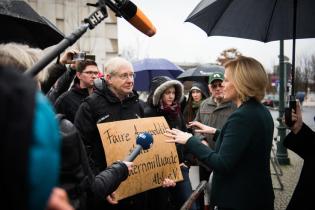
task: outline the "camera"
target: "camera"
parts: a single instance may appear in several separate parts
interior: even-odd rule
[[[73,53],[73,57],[72,60],[75,61],[82,61],[86,59],[86,53],[84,52],[79,52],[74,54]]]
[[[73,53],[73,57],[72,60],[75,61],[81,61],[86,60],[86,59],[95,61],[95,55],[87,54],[85,53],[87,52],[79,52],[74,54]]]
[[[295,110],[296,110],[296,101],[295,96],[290,96],[289,100],[288,107],[285,107],[285,122],[288,127],[292,127],[294,123],[292,120],[292,109]]]

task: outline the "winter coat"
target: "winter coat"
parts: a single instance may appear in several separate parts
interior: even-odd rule
[[[206,125],[220,129],[222,128],[228,118],[231,114],[233,112],[236,110],[236,106],[234,103],[230,102],[224,102],[218,105],[217,104],[213,99],[214,98],[210,97],[203,101],[201,104],[194,120],[202,123]],[[214,147],[213,135],[207,134],[194,134],[197,136],[201,138],[206,138],[206,139],[208,143],[211,148],[215,148]]]
[[[48,67],[47,72],[48,72],[47,76],[44,80],[40,82],[41,84],[41,89],[44,94],[47,94],[52,87],[59,78],[62,75],[66,72],[66,68],[65,65],[59,64],[60,63],[55,63]]]
[[[87,88],[81,88],[80,89],[79,84],[75,84],[70,90],[62,94],[56,101],[55,106],[54,104],[57,113],[64,114],[68,120],[70,120],[73,124],[75,115],[79,107],[83,101],[88,95],[89,97],[89,93]]]
[[[116,190],[120,183],[126,179],[129,174],[127,166],[121,162],[114,163],[98,174],[94,175],[91,170],[88,163],[88,158],[82,141],[74,125],[63,116],[62,115],[58,115],[60,119],[60,128],[62,136],[62,159],[60,173],[60,186],[66,190],[70,201],[73,207],[77,210],[88,210],[88,198],[92,199],[90,202],[94,202],[94,199],[103,200],[107,195]]]
[[[269,111],[265,106],[253,99],[245,102],[235,111],[228,118],[221,131],[216,133],[217,138],[214,150],[201,143],[199,138],[194,136],[187,141],[186,145],[189,149],[198,159],[206,164],[213,169],[213,176],[211,190],[211,204],[216,205],[222,208],[248,210],[273,209],[274,201],[274,195],[270,169],[270,156],[273,138],[274,123],[271,115]]]
[[[75,118],[74,123],[78,130],[86,148],[92,170],[96,174],[103,170],[107,167],[104,151],[102,143],[96,124],[100,123],[117,121],[129,119],[135,119],[143,116],[143,110],[139,103],[138,95],[135,91],[122,101],[110,90],[104,80],[103,81],[101,89],[99,87],[95,87],[95,91],[91,95],[85,99],[81,105],[78,110]]]
[[[79,108],[75,117],[74,123],[79,132],[86,149],[87,155],[89,160],[89,164],[94,174],[97,174],[106,168],[107,166],[104,149],[102,143],[96,124],[100,123],[139,118],[143,116],[143,109],[139,102],[138,95],[135,91],[132,93],[122,101],[111,91],[103,79],[101,85],[95,85],[95,91],[88,97],[84,101]],[[121,200],[118,205],[109,205],[105,199],[99,203],[91,202],[89,207],[92,209],[138,209],[140,210],[145,208],[145,202],[146,202],[144,193],[142,193],[137,195]]]
[[[177,117],[172,117],[168,115],[163,114],[162,110],[160,108],[160,102],[162,95],[166,89],[172,86],[176,87],[175,88],[175,100],[179,105],[183,97],[183,91],[184,89],[182,84],[178,81],[165,76],[159,76],[152,79],[150,91],[147,102],[147,106],[145,106],[144,113],[145,117],[150,117],[163,116],[167,122],[170,128],[176,128],[183,131],[187,130],[183,116],[181,112],[179,112]],[[179,144],[176,144],[176,147],[179,158],[179,162],[181,163],[185,161],[185,151],[183,146]]]
[[[40,210],[45,209],[52,189],[57,184],[58,178],[60,158],[60,141],[57,122],[51,105],[41,92],[37,91],[35,83],[33,79],[25,76],[18,72],[12,69],[0,67],[0,118],[1,140],[1,164],[2,168],[0,177],[1,183],[0,191],[2,195],[0,199],[2,209],[15,210],[25,209]]]
[[[284,146],[298,154],[304,161],[299,180],[294,191],[290,201],[288,205],[287,210],[304,210],[311,209],[313,205],[313,199],[315,192],[315,184],[314,179],[315,163],[314,165],[315,157],[314,153],[315,141],[315,132],[310,129],[307,125],[303,124],[301,130],[295,135],[292,131],[285,137],[284,142]]]
[[[200,106],[197,106],[193,107],[192,89],[189,91],[187,102],[185,107],[183,111],[183,113],[186,124],[188,124],[189,121],[193,121],[195,118],[198,110]],[[200,104],[203,100],[204,100],[209,97],[209,92],[206,85],[204,83],[198,82],[193,82],[192,84],[192,88],[194,87],[196,87],[201,91],[202,97]]]
[[[74,79],[76,74],[76,70],[71,68],[69,67],[71,66],[66,67],[65,65],[57,64],[56,64],[50,68],[56,67],[54,68],[60,68],[64,72],[58,79],[55,84],[51,88],[46,95],[50,100],[53,104],[54,104],[58,97],[69,89],[71,84]]]

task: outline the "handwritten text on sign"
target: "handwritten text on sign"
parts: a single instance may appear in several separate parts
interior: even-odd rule
[[[102,123],[97,125],[99,130],[106,156],[107,166],[118,160],[122,160],[133,150],[136,145],[136,138],[140,132],[149,132],[153,137],[153,144],[151,148],[147,150],[143,150],[134,161],[133,169],[127,180],[122,183],[115,193],[118,200],[158,187],[160,187],[164,178],[170,178],[176,181],[181,181],[183,178],[180,170],[178,158],[175,145],[164,142],[168,138],[163,135],[168,127],[169,128],[167,123],[163,117],[153,117],[151,118],[145,118],[119,121],[107,123]]]

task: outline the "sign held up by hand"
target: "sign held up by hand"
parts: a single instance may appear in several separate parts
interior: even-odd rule
[[[133,195],[161,186],[164,179],[169,178],[175,181],[181,181],[183,179],[179,165],[179,162],[175,144],[164,143],[167,137],[164,136],[165,130],[169,128],[167,123],[164,117],[153,117],[151,118],[146,118],[127,120],[118,121],[106,123],[102,123],[97,125],[102,141],[106,157],[107,165],[109,165],[118,160],[122,160],[136,147],[136,138],[140,133],[147,132],[153,136],[153,144],[151,148],[147,150],[142,150],[134,161],[133,170],[129,173],[129,177],[122,183],[116,191],[117,201]]]

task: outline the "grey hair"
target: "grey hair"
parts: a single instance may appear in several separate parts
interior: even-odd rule
[[[15,43],[9,43],[5,44],[0,44],[0,65],[5,66],[12,66],[24,72],[25,71],[38,61],[40,56],[41,50],[36,48],[31,48],[27,45]]]
[[[25,44],[15,43],[16,42],[13,42],[5,44],[0,44],[0,66],[11,66],[23,72],[30,68],[36,63],[37,63],[43,54],[44,54],[45,50],[44,51],[38,48],[33,48]],[[37,74],[35,79],[41,82],[45,81],[48,77],[49,75],[48,70],[49,69],[45,68]]]
[[[116,57],[109,59],[105,65],[105,74],[113,74],[117,72],[121,67],[126,67],[134,71],[132,64],[127,60],[121,57]]]
[[[25,44],[16,43],[14,42],[10,42],[12,43],[0,44],[0,65],[3,66],[10,66],[15,68],[23,72],[30,68],[36,63],[38,62],[44,51],[38,48],[33,48]],[[46,67],[44,70],[40,71],[36,77],[36,80],[43,82],[48,76],[48,72]]]

